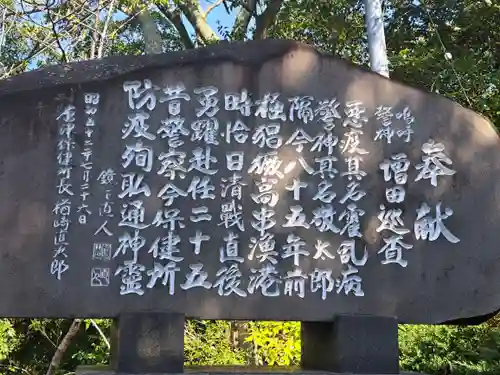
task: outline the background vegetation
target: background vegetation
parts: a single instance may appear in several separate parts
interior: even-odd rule
[[[209,2],[202,0],[0,0],[0,77],[4,78],[50,64],[98,58],[111,55],[154,53],[196,48],[223,41],[274,38],[298,40],[361,65],[368,64],[362,0],[220,0]],[[500,2],[496,0],[392,0],[383,2],[391,78],[446,96],[486,116],[498,126],[500,122]],[[80,364],[107,363],[109,352],[108,342],[110,321],[4,319],[0,321],[0,374],[69,374]],[[300,323],[188,321],[185,330],[185,350],[187,364],[236,364],[291,365],[298,364],[300,353]],[[497,318],[481,325],[469,327],[445,326],[400,326],[400,361],[402,369],[437,374],[500,374],[500,332]],[[54,356],[56,349],[68,332],[75,335],[61,356]],[[230,27],[216,18],[226,11],[234,24]]]
[[[247,365],[298,366],[300,362],[300,322],[250,322],[238,323],[226,321],[204,321],[194,320],[186,322],[185,331],[185,365]],[[479,326],[454,326],[402,325],[399,329],[400,353],[400,365],[402,370],[420,372],[431,374],[484,375],[496,375],[500,373],[500,330],[497,325],[499,319],[493,319]],[[5,319],[0,322],[0,375],[39,375],[46,374],[57,346],[70,327],[71,320],[45,320]],[[109,363],[109,346],[92,323],[86,319],[69,346],[57,368],[51,368],[51,373],[59,375],[72,374],[78,365],[92,365]],[[95,321],[105,336],[109,336],[110,320]]]

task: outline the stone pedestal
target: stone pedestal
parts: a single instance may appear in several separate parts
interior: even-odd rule
[[[123,314],[113,323],[111,338],[111,353],[110,368],[119,373],[137,374],[170,372],[168,373],[182,373],[184,360],[184,316],[180,314],[162,313],[136,313],[132,314]]]
[[[181,375],[185,374],[194,375],[362,375],[354,373],[344,374],[329,372],[301,370],[297,368],[268,367],[251,368],[244,366],[224,366],[222,367],[190,368],[186,368],[184,372],[175,375]],[[134,374],[110,371],[104,366],[81,366],[76,371],[76,375],[174,375],[170,373],[149,373],[145,372],[138,374]],[[424,373],[402,372],[398,375],[429,375]],[[385,375],[378,373],[371,373],[363,375]]]
[[[185,372],[199,374],[270,374],[332,374],[339,373],[375,375],[399,374],[398,323],[396,318],[361,315],[338,315],[330,322],[302,322],[301,328],[302,348],[300,369],[265,367],[257,367],[251,368],[243,366],[190,368],[184,371],[184,315],[167,313],[122,314],[115,322],[112,331],[110,368],[78,368],[77,375],[126,375],[133,374],[142,375],[181,374]]]
[[[399,374],[398,324],[397,319],[388,317],[380,317],[360,315],[339,315],[331,322],[305,322],[301,323],[302,353],[301,364],[303,368],[312,370],[345,373],[374,374]]]

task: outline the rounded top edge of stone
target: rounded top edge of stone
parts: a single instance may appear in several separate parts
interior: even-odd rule
[[[60,87],[76,86],[86,84],[104,82],[148,69],[174,69],[178,67],[187,67],[198,64],[209,65],[227,62],[253,67],[259,67],[272,60],[281,58],[291,54],[303,52],[315,54],[318,58],[332,60],[337,64],[342,65],[349,71],[362,73],[366,77],[372,76],[371,80],[382,81],[394,87],[400,87],[423,94],[459,107],[479,117],[493,129],[495,125],[486,117],[450,99],[400,80],[388,78],[377,73],[364,66],[356,64],[335,54],[324,52],[311,45],[298,41],[286,39],[264,39],[247,41],[227,41],[223,40],[205,47],[147,55],[130,55],[110,56],[100,59],[86,60],[47,66],[36,70],[28,71],[12,77],[0,80],[0,98],[30,92],[36,92],[43,89],[48,90]]]
[[[148,68],[173,68],[177,66],[185,66],[199,63],[208,64],[229,61],[246,65],[260,65],[271,59],[283,56],[293,51],[306,50],[322,55],[333,57],[320,52],[312,46],[304,43],[291,40],[266,39],[255,41],[240,41],[232,42],[222,41],[205,47],[148,55],[129,55],[111,56],[100,59],[85,60],[62,64],[51,65],[0,80],[0,97],[26,91],[51,88],[56,86],[75,85],[108,80],[123,75],[128,74]]]

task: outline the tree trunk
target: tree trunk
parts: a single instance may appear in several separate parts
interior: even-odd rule
[[[52,358],[48,369],[46,375],[54,375],[61,362],[62,358],[69,347],[71,342],[78,332],[81,324],[81,319],[74,319],[68,331],[64,337],[59,344]]]

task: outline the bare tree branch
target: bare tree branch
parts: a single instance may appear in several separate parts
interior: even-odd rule
[[[140,22],[142,26],[143,33],[145,44],[145,50],[146,54],[158,54],[162,52],[162,39],[154,22],[148,10],[144,9],[138,16]]]
[[[110,37],[111,39],[117,36],[120,31],[126,27],[129,23],[133,23],[135,18],[138,17],[138,16],[140,12],[139,12],[132,15],[128,15],[127,13],[124,14],[127,14],[128,18],[121,23],[110,35]]]
[[[86,30],[90,31],[94,34],[92,38],[92,43],[95,49],[97,41],[100,37],[100,32],[98,29],[99,18],[95,20],[95,27],[85,22],[93,16],[99,17],[100,13],[107,5],[102,5],[100,1],[94,11],[89,11],[88,14],[82,14],[88,4],[85,0],[84,0],[78,4],[79,8],[74,8],[72,12],[68,12],[57,21],[55,23],[62,21],[68,21],[70,25],[70,28],[62,31],[66,35],[72,40],[72,47],[75,48],[80,42],[85,40],[87,35]],[[95,50],[91,50],[88,58],[95,58]],[[82,27],[85,31],[78,33],[78,27]],[[70,17],[74,15],[77,17]]]
[[[101,0],[101,6],[93,10],[89,10],[88,6],[89,4],[88,0],[72,0],[71,7],[64,12],[60,12],[60,6],[66,3],[55,4],[54,0],[46,0],[43,2],[34,3],[27,0],[20,0],[20,10],[10,8],[6,6],[7,12],[15,18],[9,21],[12,25],[24,21],[32,24],[43,30],[47,30],[49,33],[44,33],[43,38],[39,38],[37,33],[31,33],[27,37],[32,40],[34,44],[29,53],[7,68],[4,72],[0,72],[0,79],[16,74],[21,73],[33,58],[49,51],[57,51],[58,49],[66,53],[66,61],[69,56],[67,54],[67,48],[63,51],[61,40],[65,38],[71,38],[73,47],[80,44],[86,38],[86,34],[85,30],[101,33],[89,24],[91,18],[108,6],[107,0]],[[33,19],[28,15],[37,13],[42,14],[47,12],[53,22],[41,23]],[[50,6],[50,13],[46,10]],[[109,0],[112,3],[117,0]],[[65,25],[63,29],[59,25]],[[84,31],[80,30],[81,27]]]
[[[5,27],[6,21],[5,23],[6,18],[7,10],[5,7],[2,14],[2,18],[0,24],[0,57],[1,55],[2,49],[5,41],[6,39],[6,31]]]
[[[98,40],[99,40],[99,31],[100,14],[99,9],[101,4],[101,0],[98,0],[97,6],[95,12],[94,29],[92,34],[92,38],[90,54],[90,59],[94,59],[96,54]]]
[[[255,40],[261,40],[266,38],[269,27],[271,26],[280,10],[283,2],[283,0],[270,0],[264,12],[256,17],[256,27],[253,38]]]
[[[19,69],[24,65],[31,59],[39,54],[44,52],[49,47],[48,45],[44,45],[42,46],[40,42],[36,41],[35,42],[35,43],[29,54],[24,58],[22,62],[18,62],[5,71],[0,77],[0,79],[3,79],[8,77],[15,73]]]
[[[176,29],[180,36],[186,49],[192,49],[195,47],[193,42],[182,21],[181,12],[177,10],[170,11],[166,6],[162,5],[157,6],[160,11],[169,21]]]
[[[178,6],[182,11],[195,30],[197,34],[205,44],[220,40],[219,38],[208,24],[205,19],[201,10],[199,2],[196,0],[185,0]]]
[[[203,17],[206,20],[207,17],[211,11],[221,4],[224,0],[217,0],[217,1],[210,5],[207,9]]]
[[[100,33],[98,28],[95,28],[88,24],[83,23],[94,14],[100,14],[100,12],[106,8],[106,5],[103,5],[95,9],[94,12],[89,12],[87,15],[83,16],[80,14],[86,5],[84,1],[80,6],[80,8],[75,10],[73,13],[69,13],[61,18],[61,20],[66,20],[74,15],[78,16],[72,19],[72,23],[82,26],[90,30],[95,32]],[[68,32],[71,37],[71,31],[74,31],[74,28]]]
[[[46,375],[54,375],[61,362],[62,358],[69,347],[71,342],[78,332],[80,328],[81,323],[81,319],[74,319],[71,325],[66,334],[61,341],[58,346],[52,358],[51,362],[47,371]]]
[[[27,15],[29,15],[41,12],[41,10],[39,9],[33,9],[29,11],[21,11],[21,12],[9,9],[9,12],[6,13],[6,18],[7,18],[18,15],[20,13]],[[2,4],[2,6],[6,8],[6,5]],[[21,3],[22,5],[22,2]]]
[[[101,35],[100,40],[100,42],[97,55],[98,58],[102,58],[103,54],[104,47],[106,43],[107,37],[107,32],[112,15],[115,4],[115,0],[111,0],[108,11],[107,15]]]
[[[249,13],[255,12],[255,5],[253,8],[249,6],[249,4],[244,0],[237,0],[236,2],[238,5],[239,6],[243,8],[249,12],[251,12]],[[258,0],[257,0],[256,5],[258,2]]]
[[[122,7],[122,11],[126,14],[130,15],[135,14],[129,20],[129,21],[136,17],[139,20],[137,24],[141,26],[144,39],[145,46],[145,50],[146,54],[157,54],[162,52],[162,40],[155,23],[152,18],[146,3],[141,4],[133,4],[129,7]]]
[[[112,348],[111,347],[109,341],[94,319],[90,319],[90,321],[91,323],[98,332],[101,337],[105,343],[108,349]]]
[[[56,43],[61,51],[62,57],[63,62],[69,62],[64,49],[60,40],[58,34],[56,27],[56,23],[54,21],[52,17],[50,6],[54,5],[55,1],[50,4],[50,0],[46,0],[45,4],[46,8],[46,13],[49,20]]]
[[[67,21],[71,16],[76,16],[72,18],[72,23],[82,26],[92,31],[96,31],[96,29],[89,25],[84,23],[84,22],[96,13],[92,12],[82,17],[81,13],[86,6],[85,0],[83,2],[78,4],[79,8],[74,8],[73,12],[67,14],[62,16],[56,20],[54,20],[54,24],[57,24],[63,21]],[[20,19],[31,23],[43,29],[53,32],[53,29],[45,24],[36,21],[32,19],[29,15],[35,13],[42,13],[46,11],[44,7],[43,9],[37,9],[33,12],[29,11],[17,12],[13,13],[16,17]],[[59,30],[58,32],[59,36],[64,35],[71,38],[73,35],[70,33],[76,29],[72,28],[71,30]],[[21,0],[21,8],[24,9],[24,2],[34,6],[34,5],[30,3],[25,0]],[[99,12],[105,8],[104,6],[98,10]],[[55,8],[51,10],[55,13]],[[11,9],[7,7],[8,10],[13,10]]]
[[[51,32],[42,39],[39,39],[36,34],[29,35],[28,38],[32,40],[34,44],[30,52],[19,61],[11,66],[4,72],[0,74],[0,78],[5,78],[13,74],[17,74],[17,72],[30,62],[31,59],[43,53],[48,50],[52,51],[56,48],[62,49],[59,47],[54,47],[61,34],[71,37],[76,29],[75,25],[69,30],[60,30],[54,33],[54,28],[45,24],[41,24],[32,19],[28,14],[40,13],[44,13],[46,8],[54,5],[54,3],[50,4],[48,2],[45,4],[41,3],[33,4],[25,0],[21,0],[20,5],[22,11],[14,10],[6,7],[16,18],[10,22],[14,24],[17,22],[25,21],[33,24],[42,29],[44,29]],[[55,13],[56,19],[52,16],[55,11],[54,6],[49,14],[52,18],[52,25],[55,26],[72,15],[77,15],[82,10],[85,3],[72,13],[65,16],[61,16]],[[37,8],[32,11],[25,8],[25,2],[31,6],[42,6],[42,8]],[[83,22],[93,14],[89,14],[82,19],[78,20],[79,24]]]
[[[241,4],[241,8],[236,18],[231,35],[231,39],[239,39],[243,40],[248,29],[248,27],[251,17],[255,15],[256,6],[257,4],[257,0],[250,0],[246,3],[242,0]]]

